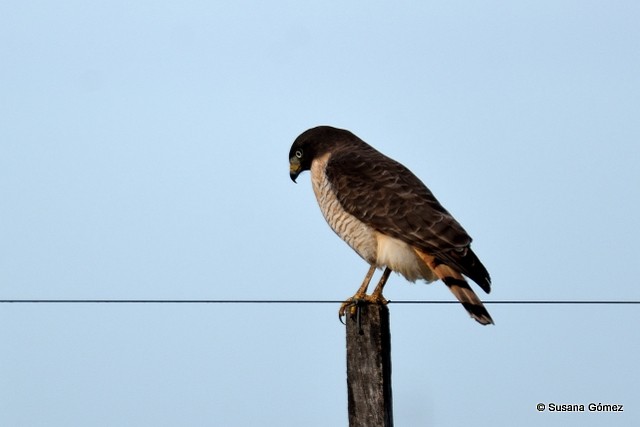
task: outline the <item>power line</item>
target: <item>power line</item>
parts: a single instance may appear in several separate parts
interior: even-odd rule
[[[273,300],[261,299],[143,299],[1,299],[0,303],[11,304],[341,304],[342,300],[291,300],[277,299]],[[487,304],[497,304],[541,305],[545,304],[568,305],[638,305],[640,301],[607,300],[490,300],[482,303]],[[392,304],[460,304],[455,300],[432,300],[396,300],[388,302]]]

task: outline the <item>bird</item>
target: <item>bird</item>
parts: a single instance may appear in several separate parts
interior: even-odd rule
[[[382,293],[391,271],[398,273],[411,282],[422,280],[428,283],[441,280],[453,294],[472,318],[482,325],[494,324],[492,318],[465,278],[469,278],[488,294],[491,289],[491,279],[487,270],[470,247],[472,239],[459,223],[440,203],[424,183],[405,166],[380,152],[348,130],[323,125],[307,129],[295,139],[289,151],[290,178],[295,183],[301,172],[310,171],[312,187],[322,214],[332,230],[370,265],[361,285],[353,296],[342,303],[338,313],[340,320],[348,311],[353,314],[358,303],[388,304]],[[368,296],[367,290],[377,268],[385,270],[373,292]]]

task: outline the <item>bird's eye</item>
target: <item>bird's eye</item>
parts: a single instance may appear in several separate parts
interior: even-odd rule
[[[301,149],[297,149],[299,150],[296,150],[295,155],[298,159],[301,159],[303,155],[303,151]]]

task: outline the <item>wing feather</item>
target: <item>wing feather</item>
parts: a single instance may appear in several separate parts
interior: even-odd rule
[[[326,166],[327,177],[334,190],[339,202],[346,211],[373,228],[383,233],[399,239],[437,258],[442,262],[454,267],[477,283],[486,291],[490,291],[490,279],[487,271],[469,246],[472,240],[466,231],[440,203],[422,181],[403,165],[379,152],[372,147],[360,140],[358,144],[345,147],[333,153]]]

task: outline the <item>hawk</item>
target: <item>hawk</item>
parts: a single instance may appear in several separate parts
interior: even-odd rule
[[[489,294],[491,281],[487,270],[470,247],[471,237],[434,196],[430,190],[405,166],[381,153],[349,131],[327,126],[319,126],[303,132],[293,143],[289,153],[290,176],[294,183],[301,172],[310,170],[312,186],[323,216],[335,233],[363,258],[370,266],[362,284],[353,297],[344,302],[339,311],[340,318],[345,315],[346,309],[360,301],[386,305],[382,292],[391,271],[397,272],[412,282],[421,279],[429,283],[439,279],[445,284],[473,318],[483,325],[494,323],[492,318],[466,280],[465,275]],[[376,269],[384,267],[384,271],[372,295],[365,294]]]

